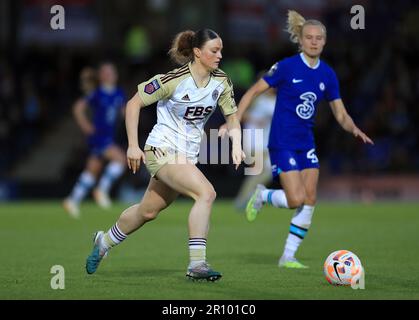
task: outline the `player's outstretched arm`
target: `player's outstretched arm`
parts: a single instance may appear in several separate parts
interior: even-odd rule
[[[74,104],[72,110],[77,123],[81,129],[84,134],[89,135],[93,134],[95,130],[94,126],[88,118],[86,114],[87,104],[86,100],[83,98],[79,98]]]
[[[127,163],[130,170],[135,174],[139,169],[141,161],[145,162],[145,157],[143,151],[139,148],[138,139],[138,126],[139,122],[140,110],[144,105],[137,92],[128,102],[126,107],[125,116],[125,121],[127,133],[128,142],[127,157]]]
[[[237,118],[240,123],[242,120],[243,115],[256,97],[260,95],[262,93],[269,89],[269,85],[268,84],[265,80],[261,79],[260,79],[250,88],[248,89],[241,99],[238,106]],[[220,126],[218,135],[223,138],[225,137],[225,136],[228,132],[227,128],[227,124],[222,124],[224,125]]]
[[[260,79],[251,87],[250,87],[242,97],[239,103],[238,108],[237,116],[239,121],[243,121],[242,120],[243,115],[255,98],[270,88],[268,84],[264,79]]]
[[[348,132],[352,133],[355,137],[359,138],[365,143],[374,144],[372,140],[363,132],[356,126],[352,119],[347,112],[342,100],[341,99],[337,99],[330,102],[330,106],[335,118],[342,128]]]
[[[242,137],[241,132],[241,128],[240,123],[237,117],[236,113],[234,113],[227,116],[226,117],[227,122],[227,126],[232,142],[232,156],[233,162],[235,165],[236,170],[244,159],[245,155],[243,151],[242,152],[241,139]]]

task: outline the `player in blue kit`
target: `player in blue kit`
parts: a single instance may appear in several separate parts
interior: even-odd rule
[[[124,93],[117,85],[118,74],[114,65],[110,63],[103,63],[99,68],[98,72],[100,85],[75,103],[73,110],[76,120],[82,131],[88,138],[88,143],[90,152],[85,169],[80,176],[71,193],[64,201],[63,205],[67,212],[74,218],[78,218],[80,214],[79,205],[94,185],[103,167],[105,160],[109,161],[99,182],[93,191],[93,195],[99,206],[106,209],[111,206],[111,201],[109,196],[109,192],[113,183],[124,173],[126,160],[124,153],[120,147],[115,144],[114,137],[116,125],[120,115],[126,102],[126,97]],[[92,120],[88,118],[87,114],[89,107],[92,115]]]
[[[347,112],[340,96],[338,81],[334,70],[319,58],[321,54],[326,41],[326,28],[322,23],[316,20],[305,20],[301,15],[294,11],[288,11],[288,30],[292,42],[299,44],[300,53],[277,62],[264,77],[255,83],[244,95],[239,104],[238,114],[239,120],[254,98],[272,87],[277,89],[276,105],[272,121],[268,145],[272,167],[272,173],[275,180],[279,178],[281,185],[284,189],[270,190],[259,184],[247,205],[246,216],[249,221],[255,220],[259,211],[265,203],[281,208],[297,209],[292,219],[284,252],[278,263],[279,267],[296,268],[307,268],[296,259],[295,254],[310,227],[316,201],[316,192],[319,174],[319,161],[316,154],[315,143],[313,133],[314,119],[318,103],[324,99],[328,101],[335,118],[342,128],[360,139],[365,143],[373,144],[372,140],[357,127]]]

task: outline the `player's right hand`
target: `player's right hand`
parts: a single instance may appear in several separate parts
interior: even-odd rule
[[[134,174],[138,171],[140,167],[141,161],[145,163],[146,163],[145,157],[144,153],[139,147],[129,146],[127,150],[127,161],[128,167]]]

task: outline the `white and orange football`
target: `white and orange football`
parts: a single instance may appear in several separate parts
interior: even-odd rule
[[[350,251],[346,250],[339,250],[330,254],[327,258],[324,264],[324,272],[326,279],[330,284],[335,285],[340,285],[347,286],[358,282],[364,272],[364,270],[360,260],[355,254]]]

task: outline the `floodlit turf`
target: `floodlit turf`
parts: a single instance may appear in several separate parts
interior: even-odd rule
[[[82,220],[74,221],[64,213],[59,202],[35,202],[0,204],[0,299],[419,299],[418,247],[419,243],[419,205],[395,203],[367,204],[339,204],[319,203],[314,214],[312,226],[297,255],[301,262],[311,267],[306,270],[279,270],[276,263],[283,248],[292,211],[265,207],[255,222],[249,224],[242,215],[236,212],[229,201],[217,200],[214,207],[207,249],[207,257],[215,270],[222,272],[223,277],[218,283],[191,282],[186,280],[185,275],[188,260],[187,235],[187,215],[192,203],[187,201],[178,201],[161,214],[159,218],[138,231],[113,250],[94,275],[87,275],[84,268],[85,260],[91,249],[91,237],[94,230],[107,230],[126,206],[118,203],[110,212],[102,211],[92,203],[84,204]],[[366,269],[365,290],[354,290],[349,287],[334,287],[328,284],[323,276],[322,265],[329,253],[339,249],[347,249],[357,253]],[[65,290],[52,290],[50,284],[53,275],[49,271],[53,265],[62,265],[65,270]]]

